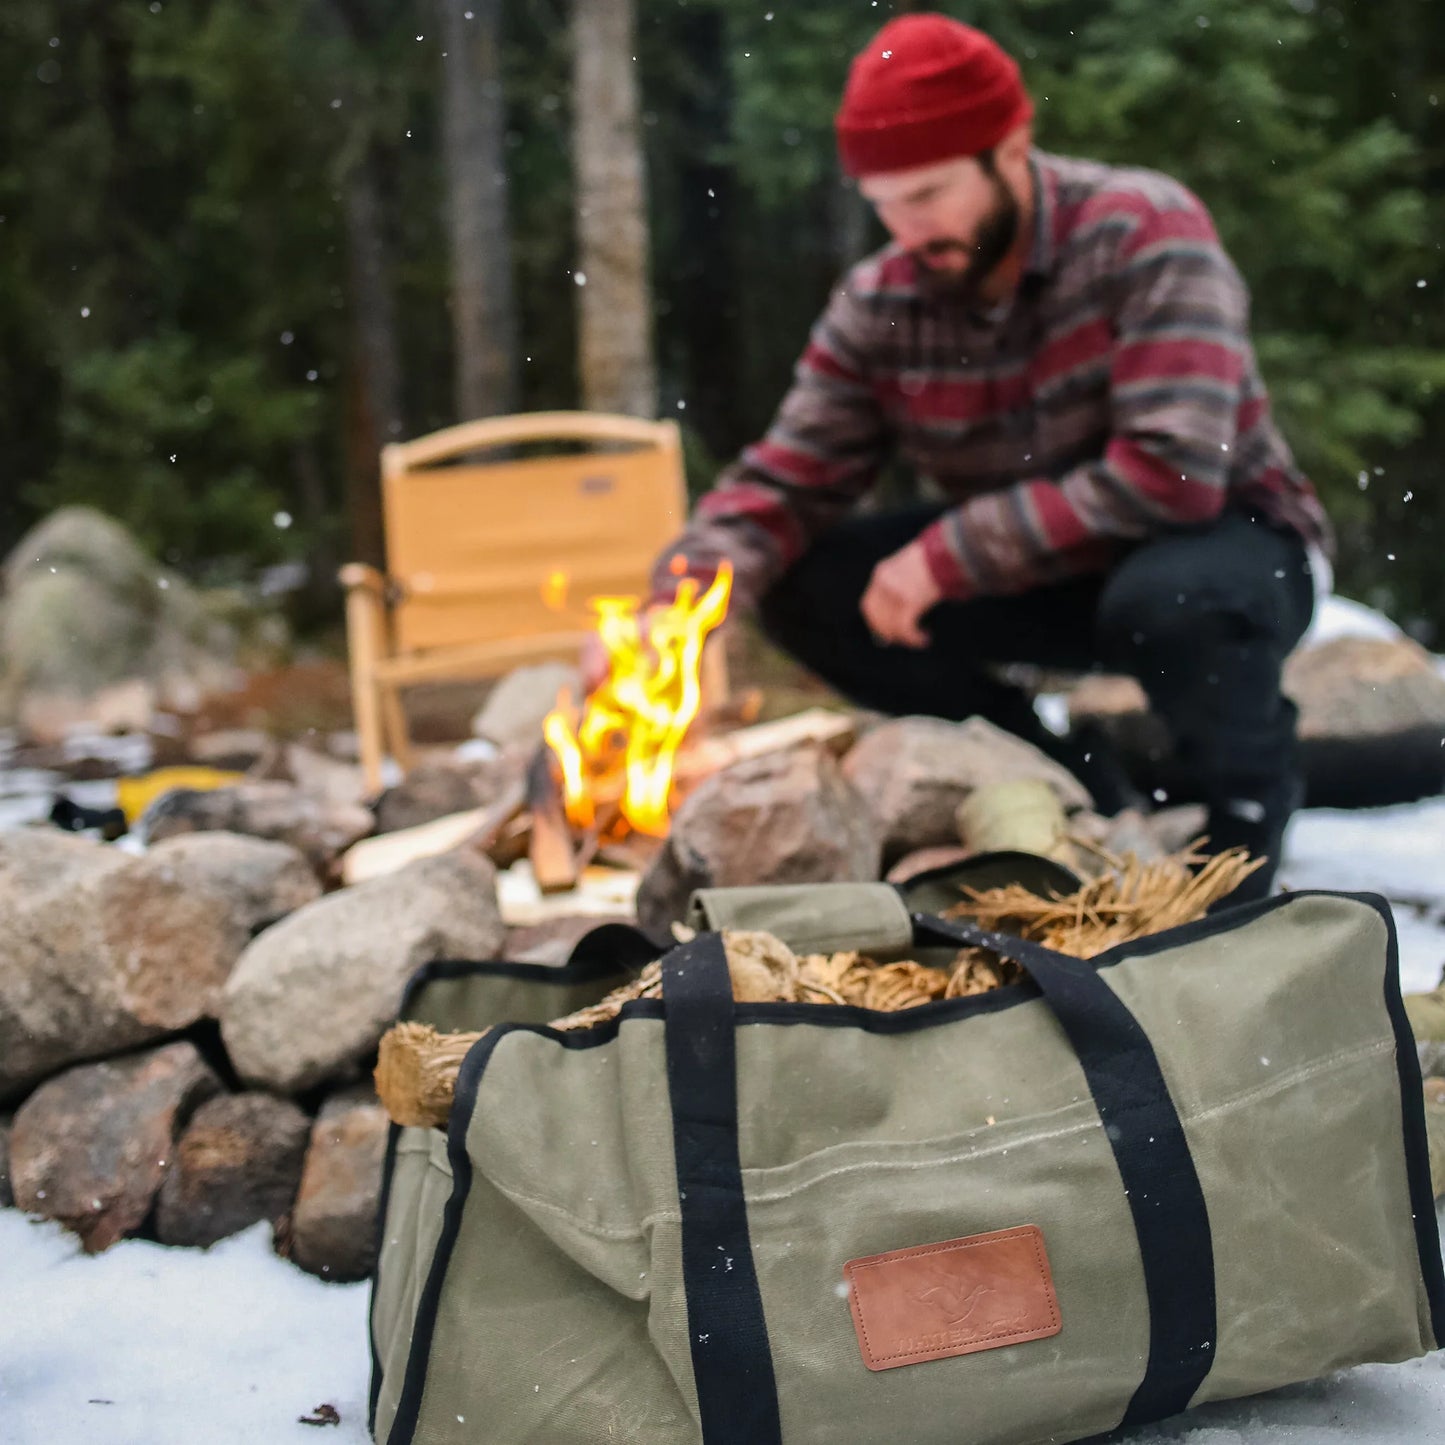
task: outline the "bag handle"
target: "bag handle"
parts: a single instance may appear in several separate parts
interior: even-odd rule
[[[1036,984],[1080,1061],[1115,1157],[1137,1233],[1150,1313],[1150,1348],[1146,1372],[1121,1423],[1132,1426],[1185,1410],[1212,1365],[1217,1326],[1212,1240],[1204,1194],[1181,1123],[1147,1032],[1092,962],[1057,952],[1031,941],[924,914],[913,915],[916,942],[952,942],[988,948],[1022,965]]]
[[[1212,1241],[1204,1194],[1175,1108],[1147,1032],[1090,961],[1073,958],[1029,941],[925,914],[912,916],[915,943],[944,942],[989,948],[1025,966],[1079,1059],[1115,1158],[1137,1235],[1150,1317],[1150,1345],[1145,1371],[1120,1425],[1136,1425],[1168,1417],[1186,1408],[1212,1366],[1217,1327]],[[750,1246],[738,1148],[734,1002],[722,940],[716,934],[703,934],[662,958],[668,1075],[683,1226],[683,1258],[693,1366],[706,1445],[780,1440],[771,1355]],[[732,1269],[718,1269],[718,1259],[731,1259]]]
[[[702,1435],[706,1445],[781,1445],[781,1429],[772,1357],[752,1253],[739,1157],[734,1012],[731,982],[721,936],[705,932],[661,958],[666,1062],[681,1221],[682,1262],[690,1347]]]

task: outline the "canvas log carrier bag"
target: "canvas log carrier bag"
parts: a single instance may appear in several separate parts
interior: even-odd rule
[[[1025,965],[1028,982],[886,1014],[839,1005],[733,1002],[721,937],[706,931],[663,957],[662,998],[631,1001],[608,1023],[571,1033],[521,1021],[490,1028],[462,1063],[448,1130],[400,1130],[390,1173],[372,1325],[376,1356],[374,1435],[390,1445],[454,1442],[703,1442],[707,1445],[899,1440],[989,1445],[1058,1443],[1303,1380],[1363,1361],[1403,1361],[1437,1348],[1445,1334],[1445,1298],[1416,1057],[1400,997],[1394,924],[1379,898],[1304,892],[1237,909],[1082,960],[915,913],[883,884],[699,894],[693,916],[710,926],[768,926],[796,948],[849,946],[924,962],[983,941]]]

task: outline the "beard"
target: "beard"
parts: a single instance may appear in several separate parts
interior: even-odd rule
[[[1021,218],[1019,202],[1000,177],[993,175],[994,205],[979,226],[975,239],[969,244],[947,238],[934,239],[911,253],[929,288],[969,302],[977,300],[986,282],[1010,253],[1018,236]],[[954,258],[966,258],[968,265],[961,271],[940,269],[938,262]]]

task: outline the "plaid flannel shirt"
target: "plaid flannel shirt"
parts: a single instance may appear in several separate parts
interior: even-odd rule
[[[1272,420],[1248,333],[1248,293],[1201,202],[1180,184],[1161,174],[1036,153],[1030,158],[1038,195],[1032,249],[1012,300],[986,316],[930,285],[907,254],[891,245],[851,269],[815,326],[772,427],[702,496],[683,535],[659,560],[654,582],[659,597],[676,587],[671,561],[680,552],[689,575],[709,579],[724,556],[734,563],[736,602],[753,605],[779,575],[867,493],[891,449],[952,506],[919,539],[945,598],[1016,593],[1065,577],[1106,569],[1128,545],[1170,528],[1208,522],[1229,503],[1255,509],[1327,553],[1333,544],[1326,515]]]

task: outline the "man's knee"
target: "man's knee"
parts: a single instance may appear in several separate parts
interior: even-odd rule
[[[1234,637],[1243,640],[1250,632],[1245,611],[1211,587],[1202,586],[1190,578],[1170,575],[1167,569],[1148,566],[1130,566],[1131,558],[1110,580],[1102,593],[1094,622],[1101,656],[1108,665],[1119,666],[1147,654],[1186,659],[1200,648]]]
[[[1307,565],[1301,544],[1276,533],[1262,533],[1243,519],[1227,519],[1206,533],[1166,538],[1141,546],[1121,563],[1102,591],[1094,626],[1102,655],[1115,664],[1141,652],[1187,657],[1201,648],[1232,643],[1255,644],[1283,658],[1307,626],[1312,603]]]

